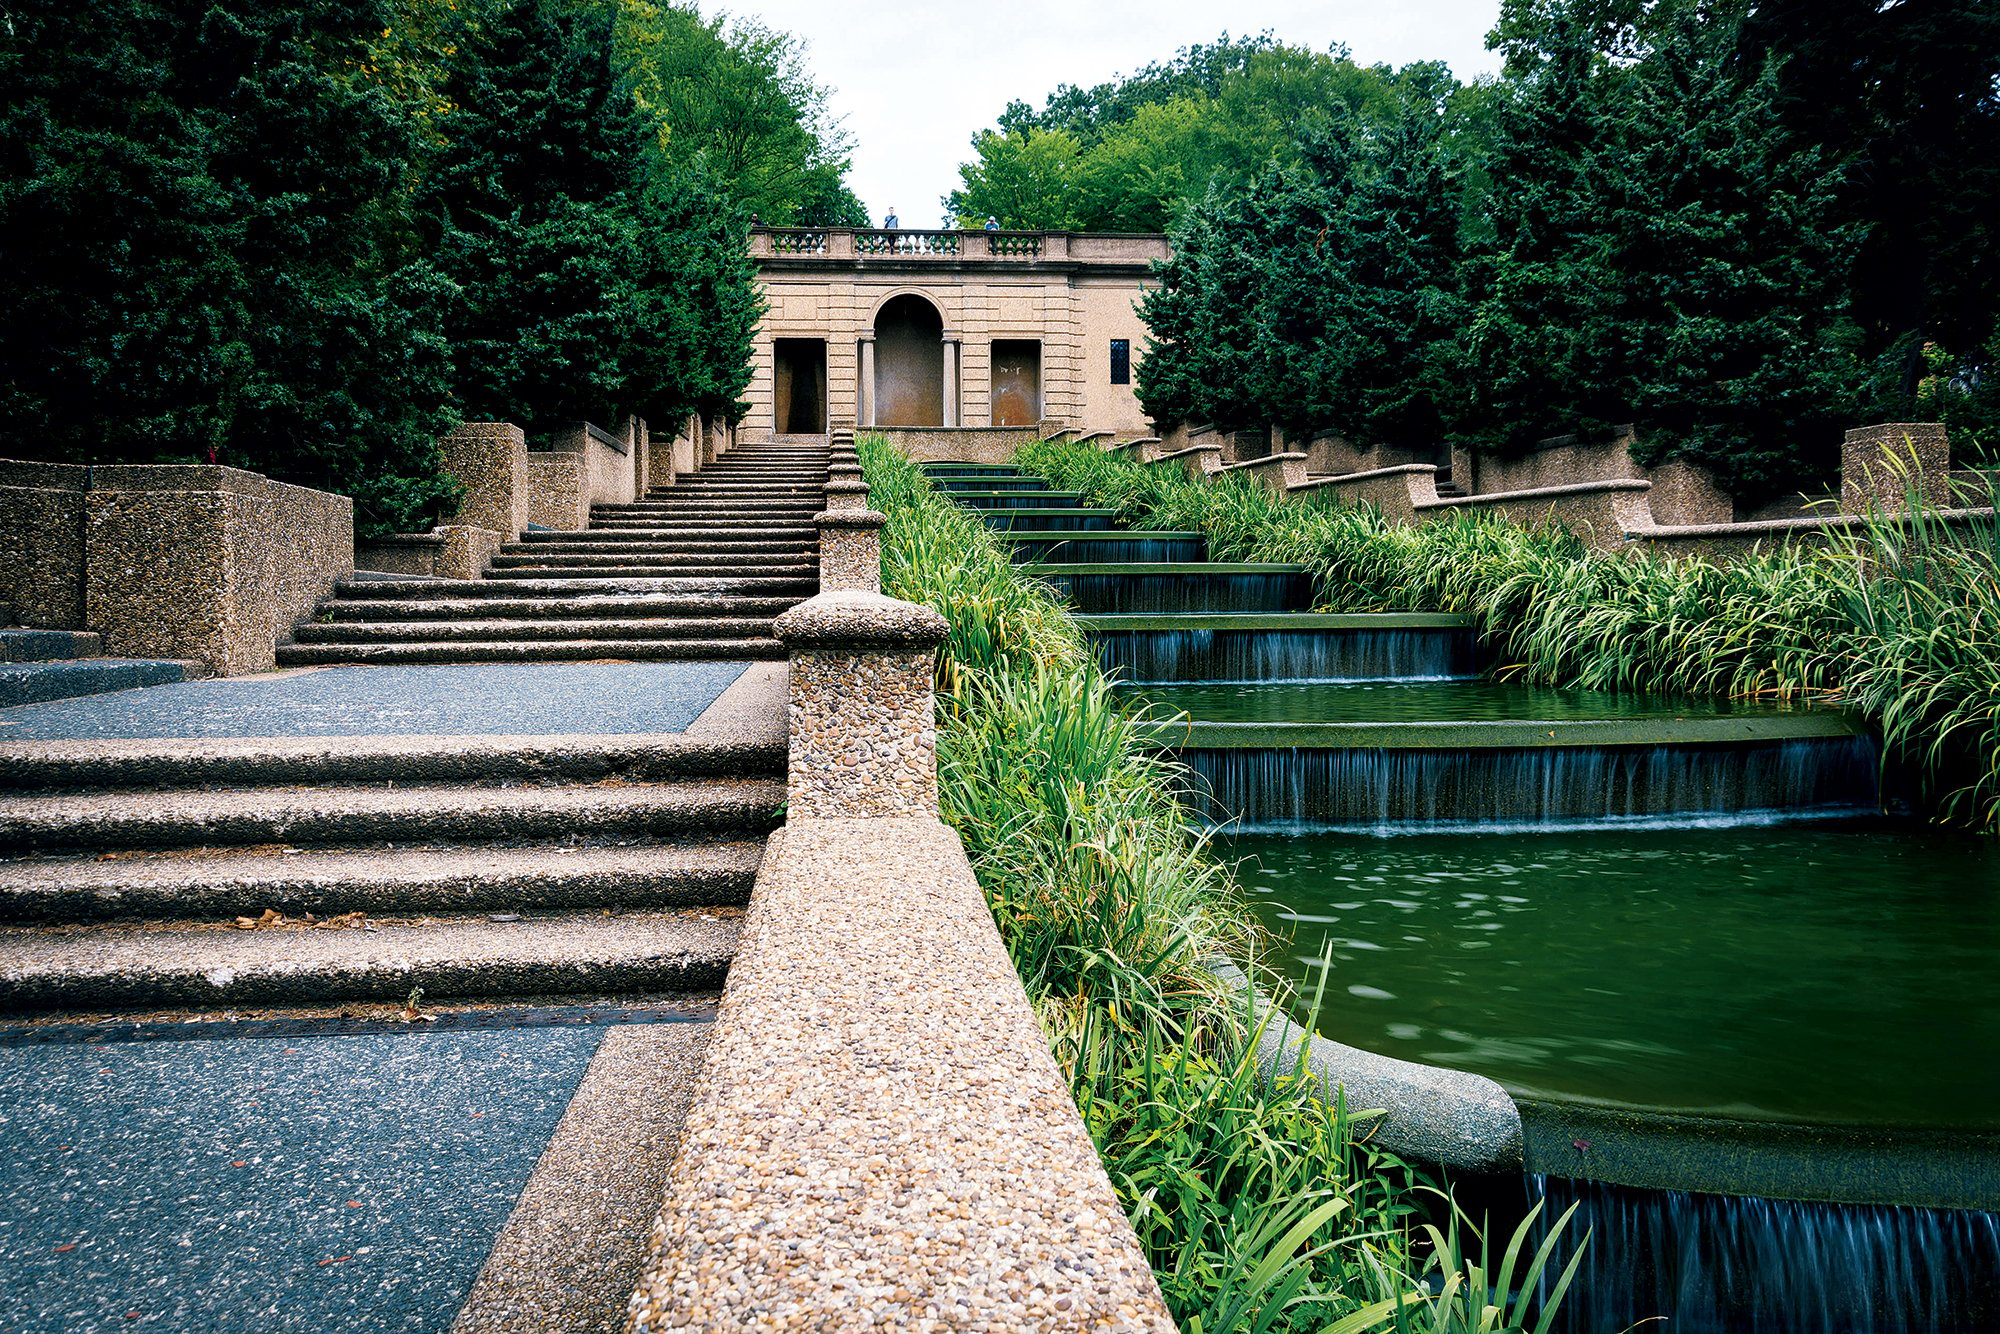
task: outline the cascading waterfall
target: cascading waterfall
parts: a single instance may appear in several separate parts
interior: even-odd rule
[[[1014,560],[1055,563],[1190,562],[1200,560],[1204,554],[1204,541],[1201,537],[1145,538],[1071,541],[1061,537],[1014,540],[1010,544]]]
[[[1114,528],[1113,516],[1102,514],[1071,515],[1016,511],[989,511],[982,512],[982,517],[989,527],[1013,532],[1058,530],[1067,531],[1108,531]]]
[[[1136,685],[1193,682],[1224,684],[1295,682],[1431,681],[1467,678],[1475,673],[1475,636],[1469,628],[1427,628],[1423,629],[1292,631],[1191,629],[1095,632],[1092,638],[1101,664]]]
[[[1648,1318],[1665,1317],[1665,1323],[1638,1327],[1692,1334],[1982,1334],[2000,1327],[2000,1213],[1817,1203],[1616,1187],[1595,1182],[1529,1175],[1529,1203],[1542,1202],[1544,1220],[1556,1219],[1573,1203],[1580,1205],[1567,1236],[1591,1235],[1575,1282],[1562,1303],[1563,1325],[1578,1334],[1627,1329]],[[1573,1254],[1574,1241],[1561,1243],[1543,1290]]]
[[[1084,613],[1119,613],[1246,612],[1281,611],[1310,604],[1311,590],[1309,577],[1298,573],[1248,573],[1219,571],[1181,574],[1096,574],[1067,572],[1049,577]]]
[[[1189,797],[1213,821],[1264,830],[1358,829],[1392,832],[1468,828],[1497,832],[1611,823],[1747,824],[1816,816],[1850,816],[1878,809],[1876,750],[1869,737],[1836,737],[1725,745],[1430,749],[1189,748],[1178,753],[1201,781]]]

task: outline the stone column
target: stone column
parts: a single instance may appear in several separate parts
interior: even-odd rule
[[[773,632],[790,654],[788,821],[869,817],[937,817],[938,810],[933,682],[936,650],[949,630],[943,617],[929,609],[861,589],[824,592],[778,617]]]
[[[856,591],[875,593],[880,592],[880,548],[879,531],[886,522],[886,515],[859,507],[865,504],[866,485],[859,485],[860,498],[853,500],[853,508],[830,509],[814,516],[819,528],[820,584],[821,592]]]
[[[1842,457],[1841,513],[1853,515],[1871,513],[1906,513],[1912,494],[1927,507],[1948,508],[1951,503],[1949,442],[1942,423],[1888,423],[1846,431]]]
[[[942,424],[947,430],[960,426],[959,401],[959,359],[960,341],[956,335],[947,330],[943,340],[942,378],[943,384]]]
[[[875,340],[872,332],[859,336],[859,366],[857,392],[857,425],[863,428],[872,427],[876,424],[875,417]]]

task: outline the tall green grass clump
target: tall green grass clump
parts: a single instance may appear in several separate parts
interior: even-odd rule
[[[1366,1123],[1303,1076],[1265,1080],[1255,1060],[1255,1007],[1220,983],[1206,964],[1219,955],[1250,961],[1258,942],[1237,888],[1174,798],[1176,766],[1141,744],[1134,715],[1111,687],[1058,595],[1014,566],[983,524],[947,499],[879,436],[856,441],[883,528],[883,591],[939,610],[951,626],[939,663],[941,813],[960,832],[999,927],[1171,1309],[1187,1334],[1257,1331],[1326,1334],[1459,1328],[1472,1287],[1459,1253],[1427,1241],[1416,1213],[1420,1174],[1364,1144]],[[1494,1334],[1530,1328],[1525,1311],[1483,1315]]]
[[[1886,754],[1909,769],[1921,807],[1935,819],[2000,833],[2000,528],[1990,515],[1948,523],[1920,505],[1910,519],[1877,514],[1851,534],[1820,545],[1777,546],[1728,563],[1647,553],[1600,555],[1561,527],[1519,525],[1493,514],[1462,513],[1412,526],[1392,525],[1375,509],[1317,497],[1287,500],[1242,478],[1199,481],[1086,446],[1040,443],[1021,451],[1022,466],[1146,526],[1202,531],[1216,559],[1289,561],[1309,568],[1322,609],[1443,611],[1469,615],[1499,658],[1499,676],[1541,685],[1787,702],[1840,702],[1881,729]]]

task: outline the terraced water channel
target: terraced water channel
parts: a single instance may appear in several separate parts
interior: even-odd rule
[[[2000,1221],[1991,1141],[2000,1119],[2000,857],[1989,844],[1882,818],[1875,742],[1841,713],[1530,689],[1491,682],[1468,624],[1454,616],[1314,614],[1309,576],[1296,566],[1208,562],[1201,534],[1125,531],[1114,515],[1005,467],[933,464],[929,473],[1070,599],[1105,664],[1166,716],[1155,734],[1200,776],[1190,800],[1220,826],[1218,841],[1266,923],[1291,943],[1288,966],[1302,994],[1319,994],[1318,1031],[1355,1047],[1497,1079],[1524,1109],[1531,1194],[1582,1199],[1610,1230],[1573,1305],[1576,1328],[1610,1328],[1669,1313],[1676,1329],[1863,1330],[1990,1328],[2000,1324]],[[1843,1203],[1795,1206],[1764,1195]]]

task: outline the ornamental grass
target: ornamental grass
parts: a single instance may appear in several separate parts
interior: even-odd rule
[[[1418,1170],[1365,1143],[1372,1113],[1347,1109],[1302,1072],[1270,1081],[1259,1072],[1252,998],[1230,990],[1207,966],[1219,956],[1253,964],[1260,941],[1233,879],[1174,797],[1178,766],[1140,743],[1142,714],[1112,688],[1059,595],[1017,568],[983,523],[950,501],[879,436],[857,438],[873,506],[881,511],[883,592],[940,610],[951,628],[939,656],[939,775],[943,818],[959,831],[997,923],[1172,1312],[1185,1334],[1348,1334],[1476,1328],[1502,1334],[1545,1328],[1553,1303],[1539,1316],[1501,1304],[1465,1327],[1466,1293],[1488,1291],[1474,1260],[1427,1234],[1418,1202],[1429,1184]],[[1508,1253],[1525,1245],[1525,1224]]]
[[[1774,546],[1726,563],[1645,552],[1598,554],[1560,527],[1521,525],[1490,513],[1462,513],[1412,526],[1391,524],[1372,506],[1344,505],[1328,497],[1285,499],[1243,478],[1194,481],[1181,472],[1074,445],[1041,443],[1022,451],[1021,466],[1145,526],[1202,531],[1216,559],[1295,562],[1309,569],[1323,610],[1452,612],[1469,615],[1497,656],[1497,676],[1540,685],[1796,703],[1835,703],[1862,716],[1882,734],[1885,758],[1910,778],[1915,801],[1927,817],[2000,834],[2000,529],[1993,516],[1994,488],[1958,497],[1966,512],[1948,519],[1918,501],[1912,476],[1906,514],[1876,513],[1825,543]]]

